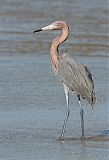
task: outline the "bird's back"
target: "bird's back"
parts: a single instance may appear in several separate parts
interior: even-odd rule
[[[94,85],[92,77],[90,71],[86,68],[88,67],[86,67],[79,62],[78,61],[67,54],[64,54],[59,57],[58,72],[58,74],[63,83],[65,83],[65,84],[70,90],[75,92],[75,93],[80,95],[81,97],[86,98],[89,103],[93,106],[95,103],[95,95],[93,91],[94,87]]]

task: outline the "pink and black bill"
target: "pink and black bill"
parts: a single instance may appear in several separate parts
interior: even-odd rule
[[[38,30],[33,31],[33,33],[42,31],[42,29],[38,29]]]

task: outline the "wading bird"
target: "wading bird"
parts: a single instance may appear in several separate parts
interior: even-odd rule
[[[95,97],[94,90],[94,84],[91,73],[90,72],[87,68],[87,67],[83,65],[78,61],[66,53],[59,53],[58,49],[60,44],[61,44],[68,38],[69,32],[69,28],[66,22],[64,21],[57,21],[49,25],[38,30],[36,30],[32,33],[43,31],[60,30],[62,30],[62,34],[56,37],[53,41],[51,45],[51,51],[50,49],[51,56],[51,60],[54,72],[58,75],[61,80],[63,84],[66,98],[67,106],[67,110],[66,115],[63,126],[60,138],[60,140],[63,140],[64,138],[64,134],[66,127],[68,119],[70,113],[69,104],[69,92],[73,92],[77,95],[79,103],[80,108],[81,122],[81,129],[82,131],[81,138],[84,138],[84,119],[83,114],[84,116],[84,111],[82,106],[80,97],[84,98],[85,99],[91,104],[92,108],[95,106],[96,99]]]

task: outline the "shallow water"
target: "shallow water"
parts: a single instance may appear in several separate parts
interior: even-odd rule
[[[49,1],[21,0],[1,0],[0,3],[0,160],[43,160],[73,160],[71,159],[80,160],[107,160],[109,156],[109,97],[109,51],[109,45],[108,22],[109,18],[108,1],[86,0],[82,1],[78,0]],[[84,101],[81,102],[84,107],[85,117],[85,133],[86,137],[85,141],[81,141],[80,117],[78,101],[76,96],[70,96],[70,103],[71,113],[65,134],[65,140],[62,144],[58,139],[60,135],[66,110],[66,102],[62,84],[58,80],[54,75],[51,68],[49,52],[50,42],[59,32],[42,33],[38,34],[32,34],[32,31],[59,19],[67,19],[70,27],[70,36],[68,41],[60,49],[65,49],[76,56],[74,57],[78,59],[83,63],[86,64],[91,71],[92,72],[95,84],[95,91],[97,99],[96,110],[95,108],[94,115],[92,115],[91,107]]]
[[[107,159],[108,155],[109,139],[109,130],[108,126],[109,122],[108,116],[109,112],[108,105],[109,101],[108,100],[109,92],[108,87],[108,72],[109,66],[107,57],[86,57],[77,56],[83,63],[87,64],[92,71],[94,77],[95,83],[95,88],[97,100],[98,100],[95,111],[93,117],[91,112],[91,108],[88,104],[83,101],[83,104],[85,112],[85,130],[86,140],[82,141],[79,139],[81,135],[80,124],[79,106],[77,100],[76,96],[70,97],[71,114],[69,120],[65,135],[65,140],[62,144],[58,139],[60,135],[65,114],[66,105],[65,98],[62,85],[58,80],[53,74],[50,68],[50,59],[49,55],[43,55],[35,54],[33,55],[4,55],[0,55],[0,74],[1,72],[0,81],[0,148],[0,155],[1,159],[39,159],[45,159],[49,160],[54,159],[70,159],[74,158],[75,159]]]
[[[107,0],[82,0],[84,1],[78,0],[62,0],[64,1],[58,0],[39,0],[41,1],[35,0],[18,0],[20,1],[14,0],[1,0],[0,3],[0,49],[1,53],[9,53],[13,54],[18,53],[25,54],[45,52],[48,53],[48,48],[52,39],[59,33],[57,32],[52,32],[48,34],[48,32],[37,34],[33,36],[32,31],[38,29],[51,23],[56,20],[67,20],[70,28],[70,36],[68,42],[63,46],[64,50],[67,46],[67,49],[72,51],[76,54],[83,54],[87,55],[91,54],[96,55],[109,55],[109,34],[108,30],[109,30],[108,26],[109,22],[109,11],[108,7],[109,5]],[[42,42],[43,39],[43,44]]]

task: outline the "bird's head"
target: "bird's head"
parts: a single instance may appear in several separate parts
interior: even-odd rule
[[[57,21],[55,22],[54,22],[51,24],[47,26],[37,30],[33,31],[33,33],[43,31],[57,30],[62,30],[64,27],[65,26],[68,24],[64,21]]]

